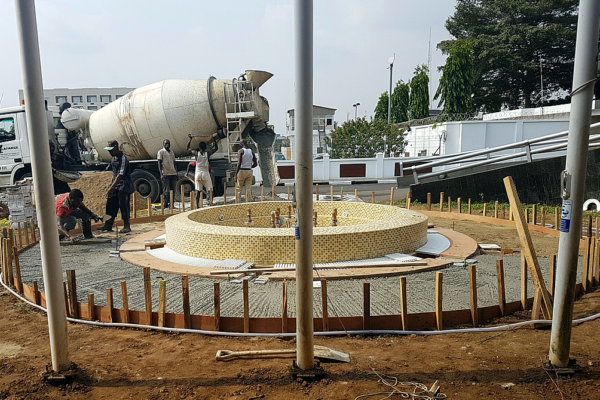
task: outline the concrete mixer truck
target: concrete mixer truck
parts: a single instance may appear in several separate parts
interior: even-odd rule
[[[69,170],[76,171],[103,170],[111,157],[104,148],[107,141],[115,138],[120,144],[123,151],[131,160],[132,176],[136,189],[142,196],[158,201],[162,192],[156,157],[164,139],[169,139],[177,157],[189,157],[176,160],[180,178],[177,187],[186,186],[186,192],[194,186],[184,175],[190,156],[186,148],[189,134],[193,137],[192,146],[197,146],[200,141],[210,142],[215,132],[219,138],[218,151],[210,159],[214,185],[214,196],[221,196],[225,185],[233,187],[237,155],[243,139],[250,137],[256,145],[263,184],[267,186],[277,184],[279,180],[273,150],[276,135],[267,124],[269,117],[269,107],[267,99],[259,95],[259,88],[273,75],[264,71],[248,70],[236,79],[217,79],[212,76],[205,80],[166,80],[139,88],[114,101],[96,112],[75,108],[62,109],[60,113],[48,111],[48,134],[50,139],[57,140],[61,149],[68,147],[66,131],[78,133],[76,137],[82,151],[77,158],[65,151]],[[0,184],[10,184],[31,175],[29,148],[24,106],[0,110]]]

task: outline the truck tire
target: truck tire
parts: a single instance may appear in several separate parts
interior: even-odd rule
[[[189,179],[185,175],[185,171],[180,171],[178,174],[178,179],[176,185],[174,196],[175,201],[181,201],[180,193],[182,184],[184,187],[184,194],[187,200],[189,198],[190,194],[195,188],[194,182]]]
[[[150,198],[152,202],[157,202],[160,200],[161,188],[161,184],[158,177],[151,172],[147,170],[141,169],[135,169],[131,174],[131,176],[135,190],[144,198]]]

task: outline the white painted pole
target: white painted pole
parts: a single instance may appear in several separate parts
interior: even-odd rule
[[[591,116],[591,106],[596,75],[596,63],[598,36],[600,25],[600,2],[596,0],[580,0],[574,66],[573,83],[565,173],[567,177],[563,182],[563,197],[556,280],[551,337],[549,355],[550,361],[554,366],[563,367],[568,365],[569,359],[574,297],[575,293],[578,253],[582,220],[582,207],[585,194],[585,178],[587,165]]]
[[[47,308],[52,367],[55,372],[63,371],[71,367],[68,346],[66,311],[63,292],[63,285],[58,232],[56,228],[56,220],[53,183],[51,168],[48,129],[44,100],[36,16],[34,0],[15,0],[18,34],[20,46],[26,116],[32,164],[32,172],[35,185],[35,198],[40,231],[40,241],[42,265]]]
[[[295,166],[296,199],[297,203],[296,214],[296,281],[297,287],[296,296],[297,318],[297,366],[301,369],[305,370],[314,368],[313,317],[313,231],[312,220],[313,198],[312,122],[313,94],[313,0],[295,0],[295,43],[296,47],[295,62],[295,82],[296,96],[295,100],[296,126],[296,136],[297,140]]]

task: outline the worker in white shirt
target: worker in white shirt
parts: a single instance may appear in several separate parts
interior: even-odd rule
[[[242,147],[238,152],[238,161],[236,169],[237,186],[240,191],[240,194],[248,195],[249,197],[248,201],[252,201],[252,195],[251,190],[253,174],[251,169],[257,167],[257,159],[255,153],[250,149],[247,140],[242,140]]]

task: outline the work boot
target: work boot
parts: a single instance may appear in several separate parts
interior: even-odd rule
[[[92,235],[91,221],[86,221],[88,222],[82,222],[82,228],[85,240],[86,239],[93,239],[94,237],[93,233]]]
[[[120,232],[124,234],[126,233],[130,233],[131,232],[129,219],[125,220],[124,221],[124,226],[122,230]]]
[[[98,231],[103,232],[110,232],[114,231],[112,229],[114,221],[114,217],[105,221],[103,225],[97,228]]]

